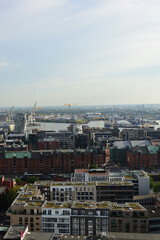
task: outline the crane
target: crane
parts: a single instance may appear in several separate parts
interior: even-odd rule
[[[13,121],[13,117],[12,114],[13,116],[14,105],[13,105],[8,115],[8,122],[9,122]]]
[[[33,108],[32,106],[31,117],[32,118],[33,115],[34,117],[35,119],[36,111],[37,110],[39,110],[40,112],[41,107],[37,107],[37,103],[36,100]],[[39,123],[39,130],[41,127],[41,123]],[[38,115],[40,115],[39,113]],[[31,121],[32,121],[33,120],[31,120]]]
[[[79,105],[75,103],[76,104],[64,104],[64,105],[69,107],[69,117],[70,127],[71,129],[71,112],[70,107],[73,105]]]

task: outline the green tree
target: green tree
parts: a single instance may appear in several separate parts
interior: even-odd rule
[[[16,178],[16,182],[17,184],[22,183],[22,182],[21,178]]]
[[[15,187],[7,192],[6,201],[7,201],[7,205],[10,206],[17,196],[18,195],[18,191],[20,188],[20,186],[15,186]]]
[[[90,164],[89,169],[96,169],[99,168],[95,165],[91,165]]]
[[[158,184],[155,184],[153,189],[155,193],[156,192],[160,192],[160,183],[156,183]]]
[[[147,174],[150,180],[150,188],[153,189],[154,189],[155,186],[153,178],[149,175],[151,174]]]
[[[32,176],[28,178],[27,181],[29,183],[34,183],[39,180],[39,178],[35,176]]]

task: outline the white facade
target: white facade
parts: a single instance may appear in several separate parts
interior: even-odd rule
[[[63,233],[68,234],[70,234],[70,221],[71,209],[67,208],[44,208],[46,207],[42,208],[42,231],[45,232],[53,232],[57,235],[59,235]]]

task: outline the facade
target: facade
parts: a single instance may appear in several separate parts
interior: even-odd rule
[[[67,202],[60,203],[56,202],[45,202],[42,208],[42,216],[41,214],[42,220],[42,229],[40,229],[44,232],[53,232],[56,234],[54,235],[66,234],[70,234],[70,226],[71,208],[71,203]]]
[[[19,193],[19,194],[8,210],[6,214],[7,214],[10,225],[28,225],[29,231],[42,232],[53,232],[57,235],[63,234],[99,236],[100,232],[107,232],[112,230],[114,232],[118,231],[123,232],[125,229],[128,232],[132,232],[136,229],[137,232],[149,231],[147,210],[137,203],[129,203],[121,204],[103,201],[99,202],[93,201],[87,201],[83,202],[77,201],[66,201],[62,202],[54,201],[49,201],[45,200],[44,195],[40,191],[37,186],[32,184],[33,185],[25,185],[23,189]],[[115,222],[120,224],[115,227]],[[121,229],[119,226],[121,225]]]
[[[105,182],[72,182],[43,182],[39,181],[41,182],[36,182],[35,184],[41,191],[45,196],[45,199],[50,200],[62,202],[67,201],[82,201],[80,202],[89,201],[115,201],[120,203],[128,201],[129,202],[133,201],[133,193],[134,195],[133,187],[133,183],[128,181],[118,182],[111,181]]]
[[[82,149],[86,149],[88,145],[88,136],[85,134],[81,133],[77,133],[75,134],[74,135],[74,148],[78,149],[78,148]]]
[[[41,150],[52,150],[59,149],[59,141],[54,138],[46,138],[44,139],[40,139],[38,142],[38,149]]]
[[[112,182],[108,182],[108,184],[104,184],[103,182],[96,187],[97,193],[97,201],[109,201],[121,203],[129,202],[133,202],[133,193],[134,195],[133,188],[133,183],[131,182],[121,181],[123,182],[116,182],[110,181]]]
[[[45,201],[43,195],[41,195],[40,190],[34,185],[25,185],[25,186],[16,199],[12,204],[8,210],[6,214],[10,223],[10,225],[28,225],[28,227],[29,231],[33,231],[40,232],[42,231],[42,217],[41,219],[42,211],[42,207]]]
[[[21,113],[17,113],[14,120],[15,122],[15,128],[14,132],[20,134],[20,133],[24,133],[24,132],[26,129],[26,114]]]
[[[48,131],[44,132],[44,137],[47,138],[52,138],[50,137],[57,139],[59,142],[59,147],[61,148],[65,148],[65,149],[69,148],[73,148],[73,134],[71,132],[67,131],[51,132],[46,132]]]
[[[147,131],[144,129],[140,128],[132,129],[128,129],[126,128],[119,132],[119,137],[124,141],[133,140],[137,140],[146,139],[147,137]]]
[[[111,208],[109,210],[109,231],[112,232],[124,232],[149,233],[149,227],[148,214],[147,210],[137,203],[129,203],[131,204],[126,203],[118,206],[115,202],[115,206],[114,203]],[[131,210],[132,208],[132,212]]]
[[[109,203],[105,202],[99,203],[88,202],[82,203],[74,202],[71,209],[71,234],[74,235],[96,236],[98,235],[102,232],[108,232],[108,228],[109,208]]]
[[[125,181],[129,181],[133,183],[133,186],[134,196],[143,195],[148,195],[150,192],[150,181],[148,175],[142,170],[126,171],[122,171],[118,173],[110,172],[106,171],[102,169],[89,169],[91,170],[85,169],[76,169],[74,174],[72,178],[72,181],[77,181],[81,182],[86,181],[84,182],[97,181],[106,181],[111,183],[112,181],[115,182],[121,182],[123,186],[123,182]]]
[[[159,147],[157,146],[152,146],[138,147],[138,146],[131,149],[127,152],[127,163],[130,169],[137,169],[152,170],[156,170],[158,167],[159,169],[159,162],[158,153]]]
[[[22,174],[26,173],[31,174],[55,174],[59,173],[63,174],[68,173],[73,173],[76,168],[87,168],[91,165],[94,165],[98,167],[103,167],[105,160],[105,152],[101,153],[96,152],[94,149],[78,149],[74,151],[70,149],[64,150],[40,150],[24,151],[20,151],[16,152],[12,151],[0,152],[0,174]]]

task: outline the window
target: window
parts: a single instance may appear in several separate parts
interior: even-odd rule
[[[93,211],[88,211],[88,215],[93,215]]]
[[[73,210],[73,214],[75,215],[79,213],[78,212],[77,210]]]
[[[30,215],[34,215],[34,209],[31,209],[30,213],[32,214]]]
[[[43,210],[43,214],[46,214],[46,210]]]
[[[70,212],[66,210],[64,210],[63,213],[63,215],[70,215]]]
[[[51,215],[51,210],[48,210],[48,215]]]

